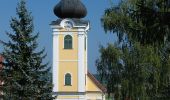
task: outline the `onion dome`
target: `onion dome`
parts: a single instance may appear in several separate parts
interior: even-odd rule
[[[87,10],[83,3],[79,0],[61,0],[54,8],[54,14],[60,18],[84,18],[86,16],[87,12]]]

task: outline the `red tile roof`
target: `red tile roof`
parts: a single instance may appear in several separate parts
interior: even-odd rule
[[[108,90],[94,77],[89,71],[88,73],[88,77],[95,83],[97,87],[103,91],[104,93]]]

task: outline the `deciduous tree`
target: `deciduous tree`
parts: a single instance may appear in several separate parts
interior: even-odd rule
[[[170,33],[170,25],[169,21],[170,17],[170,0],[121,0],[118,6],[113,6],[110,8],[105,10],[105,13],[101,20],[103,25],[104,30],[108,33],[109,30],[112,34],[117,34],[119,43],[119,51],[123,55],[118,59],[121,59],[121,69],[123,68],[120,74],[123,77],[118,81],[116,82],[103,77],[104,73],[110,72],[111,69],[118,67],[118,61],[109,61],[108,64],[113,63],[114,66],[108,69],[107,65],[107,64],[102,64],[105,60],[111,58],[110,56],[113,56],[117,54],[117,51],[112,50],[112,54],[102,57],[106,54],[107,50],[103,50],[106,52],[101,52],[100,51],[101,55],[97,63],[98,71],[101,77],[106,81],[111,81],[110,83],[114,84],[118,82],[121,87],[120,92],[123,99],[127,98],[131,100],[138,100],[136,99],[145,100],[156,99],[156,98],[160,99],[160,97],[165,98],[170,97],[167,95],[169,93],[170,75],[169,77],[170,69],[169,59],[170,51],[169,53]],[[109,91],[114,88],[107,85]],[[117,46],[112,47],[117,49]],[[116,71],[111,74],[117,73]],[[105,70],[109,70],[109,71],[105,71]]]

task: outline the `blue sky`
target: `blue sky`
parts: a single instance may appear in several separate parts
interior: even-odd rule
[[[96,72],[95,61],[99,56],[99,45],[107,45],[107,43],[111,42],[113,43],[116,39],[116,35],[110,34],[105,34],[105,33],[100,20],[103,14],[105,9],[111,7],[110,0],[82,0],[82,1],[85,5],[88,11],[87,15],[84,19],[90,20],[91,28],[88,34],[88,61],[89,71],[93,73],[95,73]],[[46,59],[48,61],[52,64],[52,31],[49,25],[52,21],[56,20],[57,18],[53,13],[53,7],[61,0],[26,0],[27,2],[27,7],[32,13],[32,15],[34,19],[35,33],[38,32],[40,33],[40,36],[38,40],[39,45],[39,49],[45,47],[48,55]],[[0,39],[4,41],[8,41],[10,39],[6,36],[5,32],[12,32],[11,28],[10,27],[10,21],[11,17],[15,17],[16,15],[16,7],[19,0],[0,0]],[[114,5],[116,5],[119,0],[112,0]],[[0,53],[2,50],[2,45],[0,45]]]

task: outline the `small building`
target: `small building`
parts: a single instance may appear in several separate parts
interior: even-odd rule
[[[88,33],[90,26],[89,21],[82,19],[86,16],[87,12],[86,8],[82,3],[80,0],[61,0],[54,8],[54,14],[59,18],[51,23],[52,32],[53,38],[53,86],[54,84],[53,91],[53,95],[55,98],[55,100],[105,100],[105,94],[106,90],[94,76],[88,72],[88,56],[87,58],[88,51],[87,47],[88,43]]]

